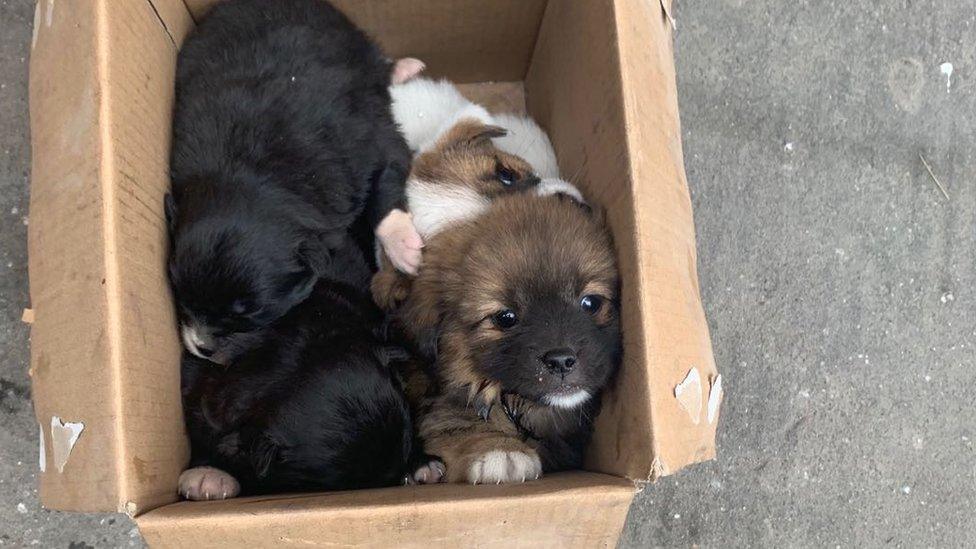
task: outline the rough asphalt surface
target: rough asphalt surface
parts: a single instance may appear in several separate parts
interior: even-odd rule
[[[687,172],[695,205],[702,293],[727,393],[718,443],[720,459],[650,485],[636,498],[620,544],[626,547],[667,546],[976,546],[976,250],[976,4],[972,1],[783,2],[772,0],[712,0],[677,3],[676,56]],[[37,433],[29,399],[27,329],[19,320],[27,299],[26,242],[29,166],[27,72],[33,10],[31,0],[0,0],[0,544],[7,546],[76,547],[141,545],[137,531],[125,516],[68,514],[40,510],[36,494]],[[918,157],[923,154],[950,197],[945,199]]]

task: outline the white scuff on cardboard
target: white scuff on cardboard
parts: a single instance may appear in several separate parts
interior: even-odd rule
[[[63,473],[66,464],[74,447],[85,427],[83,423],[79,422],[63,422],[59,416],[52,416],[51,423],[51,428],[52,448],[54,463],[59,473]]]
[[[723,397],[722,380],[722,375],[717,375],[712,382],[707,403],[707,420],[709,424],[713,423],[717,418],[720,405]]]
[[[701,377],[697,368],[692,366],[682,382],[675,386],[674,391],[674,395],[682,409],[686,411],[695,425],[699,424],[701,419],[702,397],[702,390]]]

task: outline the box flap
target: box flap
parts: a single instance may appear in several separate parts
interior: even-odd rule
[[[286,544],[318,546],[367,547],[479,547],[500,545],[542,547],[615,547],[635,491],[632,483],[618,478],[592,473],[575,472],[548,476],[542,480],[514,485],[478,485],[447,484],[319,494],[234,499],[217,502],[184,502],[159,508],[137,518],[137,524],[148,543],[155,547],[261,547]]]
[[[31,374],[35,412],[45,439],[40,487],[43,505],[65,510],[138,512],[176,499],[174,485],[187,457],[179,400],[178,344],[163,262],[165,241],[161,199],[168,186],[168,157],[176,47],[170,36],[181,36],[192,22],[186,11],[180,21],[179,0],[159,0],[160,13],[147,1],[117,3],[103,0],[90,3],[39,1],[30,75],[30,108],[33,148],[29,240],[31,302],[35,315],[31,336]],[[168,29],[161,24],[162,13],[168,18]]]
[[[548,5],[525,84],[528,108],[547,129],[559,154],[560,168],[608,210],[624,281],[622,292],[625,361],[599,415],[588,454],[587,468],[639,480],[672,473],[689,464],[713,457],[717,410],[707,419],[710,387],[717,377],[698,289],[693,218],[683,167],[670,30],[659,3],[634,0],[579,2],[553,0]],[[694,370],[698,374],[678,391],[685,398],[676,400],[675,389]]]
[[[414,1],[392,0],[330,0],[333,4],[379,42],[386,54],[394,58],[406,56],[416,57],[427,63],[426,75],[434,77],[449,75],[455,82],[477,82],[489,80],[509,81],[522,80],[526,71],[547,0],[430,0]],[[186,0],[186,4],[198,21],[220,0]]]

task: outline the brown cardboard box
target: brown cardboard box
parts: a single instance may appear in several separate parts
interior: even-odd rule
[[[164,273],[165,235],[161,201],[166,188],[174,71],[178,46],[214,0],[93,0],[81,2],[38,0],[31,62],[30,105],[34,155],[29,236],[31,298],[33,311],[31,369],[35,409],[41,433],[41,499],[48,508],[81,511],[122,511],[134,516],[147,540],[158,546],[267,545],[271,544],[449,546],[602,546],[615,544],[638,482],[673,473],[688,464],[712,458],[720,390],[698,292],[693,224],[683,167],[667,4],[655,0],[342,0],[335,3],[381,42],[391,56],[416,56],[427,62],[429,74],[465,83],[464,91],[498,109],[527,110],[550,132],[564,174],[573,174],[589,196],[607,208],[623,275],[625,356],[621,374],[607,396],[587,459],[587,472],[562,473],[517,486],[447,485],[177,504],[176,479],[189,457],[180,408],[177,334]]]

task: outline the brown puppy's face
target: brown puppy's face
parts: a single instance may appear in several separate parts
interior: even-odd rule
[[[475,119],[463,119],[442,136],[432,149],[421,154],[414,160],[411,177],[421,180],[468,188],[485,197],[492,198],[508,193],[526,190],[535,187],[540,180],[528,163],[520,157],[506,153],[495,147],[491,139],[505,135],[506,131],[501,127],[487,125]]]
[[[514,393],[538,403],[563,408],[576,408],[601,391],[618,365],[621,345],[617,301],[618,279],[610,236],[597,216],[567,197],[522,195],[500,198],[475,224],[470,246],[462,250],[445,286],[441,341],[446,360],[463,355],[467,360],[457,362],[475,371],[452,374],[494,382],[503,392]]]

